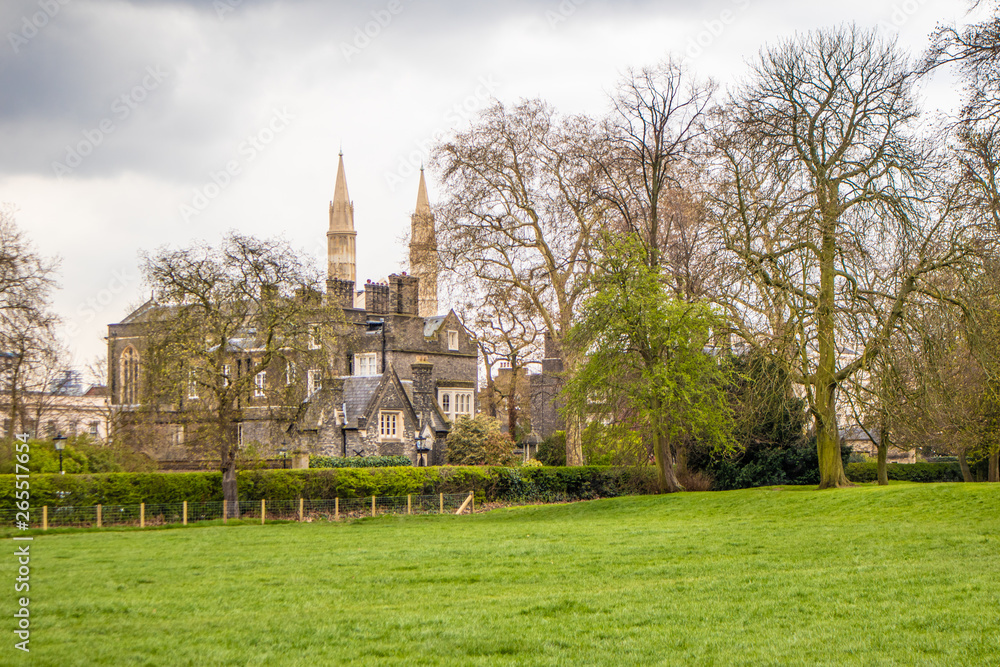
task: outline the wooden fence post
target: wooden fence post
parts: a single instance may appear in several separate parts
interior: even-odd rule
[[[225,499],[222,504],[222,521],[224,525],[226,524],[227,520],[227,507]]]
[[[303,521],[304,500],[301,496],[299,500],[299,504],[298,517],[300,522]]]
[[[443,493],[441,493],[439,499],[440,503],[439,508],[439,513],[444,513],[444,506]]]
[[[475,513],[475,504],[474,491],[473,489],[470,493],[472,494],[472,513]]]
[[[99,529],[102,523],[102,505],[98,504],[96,507],[96,524]]]
[[[376,517],[376,496],[373,495],[372,498],[371,510],[372,512],[372,517]]]
[[[144,528],[145,522],[144,518],[145,514],[145,505],[144,503],[140,503],[140,528]]]
[[[187,509],[187,500],[183,501],[183,515],[182,517],[183,525],[187,525],[188,516]]]
[[[265,499],[261,499],[261,525],[264,525],[265,521]]]
[[[472,492],[465,500],[458,510],[457,510],[455,514],[458,515],[462,513],[469,505],[472,501],[474,496],[473,496]]]
[[[47,506],[43,506],[42,511],[42,526],[43,530],[47,530],[48,526],[48,517]]]
[[[335,497],[335,520],[339,520],[339,497]]]
[[[409,516],[412,512],[411,513],[412,501],[412,494],[408,494],[407,499],[407,513]]]

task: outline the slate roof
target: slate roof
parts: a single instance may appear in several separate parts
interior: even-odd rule
[[[344,379],[344,400],[347,412],[346,419],[348,428],[357,428],[357,419],[365,413],[373,396],[381,381],[383,376],[352,376]]]

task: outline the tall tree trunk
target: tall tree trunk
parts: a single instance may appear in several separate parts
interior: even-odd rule
[[[511,380],[511,384],[507,399],[507,418],[508,432],[512,441],[516,443],[516,429],[518,414],[518,410],[516,400],[516,382],[517,378],[512,369]]]
[[[988,477],[988,482],[1000,482],[1000,450],[996,450],[989,456]]]
[[[844,470],[835,409],[835,388],[832,384],[825,387],[816,386],[816,395],[815,421],[817,437],[817,451],[819,462],[820,481],[819,488],[823,489],[854,486],[847,478]]]
[[[566,414],[566,466],[584,466],[584,460],[582,448],[582,428],[581,419],[579,415]],[[563,372],[569,376],[576,371],[576,354],[567,353],[559,340],[559,347],[563,362]]]
[[[230,459],[223,468],[223,472],[222,485],[227,518],[239,518],[239,513],[236,462],[234,457],[230,457]]]
[[[566,416],[566,466],[580,466],[584,465],[584,460],[582,448],[582,429],[580,417],[571,414]]]
[[[888,485],[887,468],[887,452],[888,446],[883,433],[877,446],[877,473],[878,485],[883,486]]]
[[[663,493],[672,493],[685,490],[678,482],[674,468],[674,462],[668,437],[663,432],[658,432],[655,437],[654,446],[654,455],[657,472],[658,492]]]
[[[878,485],[883,486],[888,485],[887,468],[887,452],[889,444],[888,421],[888,416],[884,408],[879,411],[879,426],[877,452],[877,473]]]
[[[958,458],[963,477],[963,481],[969,483],[974,481],[969,465],[967,461],[966,451],[963,449],[958,453]]]
[[[815,404],[814,408],[821,489],[851,486],[845,475],[841,457],[836,408],[836,362],[837,354],[834,313],[835,299],[836,253],[837,249],[836,228],[839,212],[836,185],[828,183],[819,188],[821,245],[819,261],[820,283],[816,309],[817,329],[818,362],[815,374]]]

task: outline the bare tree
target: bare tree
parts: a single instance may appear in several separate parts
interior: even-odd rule
[[[725,294],[719,294],[739,335],[750,345],[779,354],[795,368],[794,380],[802,386],[814,421],[822,488],[848,485],[841,460],[837,418],[838,389],[882,351],[910,299],[927,288],[928,277],[964,263],[978,244],[976,222],[962,217],[955,203],[955,187],[942,187],[931,177],[944,169],[931,148],[915,136],[917,110],[912,91],[914,75],[894,44],[868,32],[850,26],[804,34],[763,51],[750,80],[721,112],[714,136],[716,189],[713,197],[731,277]]]
[[[303,264],[298,253],[280,241],[262,240],[231,233],[218,248],[199,246],[179,250],[163,249],[143,261],[144,276],[154,291],[159,306],[150,313],[148,344],[142,369],[145,391],[143,403],[151,413],[166,409],[192,425],[198,434],[193,440],[217,455],[223,475],[223,495],[231,515],[238,513],[236,467],[239,450],[238,425],[251,405],[251,393],[266,393],[269,387],[258,378],[277,360],[297,350],[308,348],[317,322],[336,322],[321,303],[319,273]]]
[[[596,183],[598,196],[609,205],[614,215],[608,223],[640,239],[645,248],[647,265],[652,268],[660,266],[667,252],[668,272],[685,249],[690,253],[697,211],[686,191],[691,172],[690,168],[705,131],[704,117],[717,87],[713,82],[698,82],[676,62],[668,60],[654,67],[628,71],[612,99],[612,111],[603,124],[603,136],[593,157],[600,178]],[[688,296],[693,286],[683,278],[692,278],[682,270],[675,273],[681,296]],[[689,261],[677,269],[692,267]]]
[[[27,428],[23,398],[25,392],[45,390],[44,370],[58,362],[58,348],[54,332],[59,320],[51,310],[51,292],[56,286],[55,275],[58,263],[40,255],[16,224],[12,207],[3,205],[0,209],[0,352],[4,355],[9,395],[9,426],[6,437],[12,438],[16,430]]]
[[[485,387],[481,394],[481,404],[489,416],[497,418],[501,410],[505,413],[508,431],[515,443],[524,414],[529,409],[525,375],[530,361],[538,356],[541,335],[531,315],[533,307],[525,295],[510,288],[493,284],[482,285],[483,290],[478,291],[468,284],[461,284],[461,292],[467,300],[459,306],[458,313],[466,327],[475,334],[475,339],[485,370]],[[499,366],[499,373],[493,373]]]
[[[432,163],[440,170],[449,196],[439,210],[438,250],[443,269],[462,281],[482,281],[527,301],[538,329],[547,329],[556,341],[562,341],[572,324],[574,313],[587,289],[587,278],[592,273],[591,238],[603,219],[603,206],[595,197],[589,160],[596,132],[591,121],[581,117],[560,118],[550,106],[538,100],[526,100],[510,108],[497,101],[480,115],[471,128],[436,147]],[[582,465],[580,424],[572,421],[567,426],[567,465]],[[563,366],[571,374],[578,360],[563,348]]]

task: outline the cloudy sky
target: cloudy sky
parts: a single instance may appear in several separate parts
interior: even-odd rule
[[[281,236],[325,267],[325,239],[338,150],[343,150],[356,222],[359,282],[405,268],[404,236],[415,201],[419,166],[434,139],[464,126],[493,97],[506,101],[542,96],[564,112],[601,114],[622,71],[649,65],[670,55],[688,60],[695,72],[733,87],[745,73],[745,64],[763,45],[803,30],[852,21],[894,35],[905,50],[918,55],[937,22],[967,22],[966,4],[957,0],[841,0],[821,3],[784,0],[627,1],[571,0],[486,2],[415,0],[337,1],[301,0],[2,0],[0,14],[0,202],[15,205],[17,220],[43,254],[61,257],[61,288],[54,298],[74,364],[82,366],[103,353],[106,324],[118,321],[149,295],[138,271],[139,254],[166,244],[184,246],[200,239],[215,243],[230,228],[258,236]],[[942,73],[925,91],[929,112],[954,105],[951,81]],[[431,203],[441,194],[434,174],[428,174]]]

